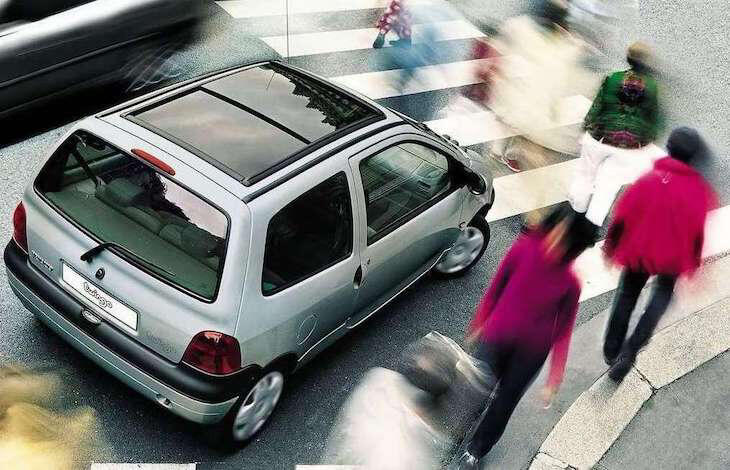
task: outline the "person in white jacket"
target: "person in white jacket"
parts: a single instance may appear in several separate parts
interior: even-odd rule
[[[475,360],[469,356],[453,341],[437,333],[433,332],[406,348],[398,372],[380,367],[368,371],[343,406],[328,439],[321,461],[322,465],[351,465],[363,470],[434,470],[442,468],[451,450],[475,420],[491,389],[490,374]]]

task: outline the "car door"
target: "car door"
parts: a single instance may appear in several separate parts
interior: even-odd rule
[[[361,280],[353,316],[348,323],[349,328],[356,326],[391,298],[431,268],[445,250],[449,249],[458,237],[462,205],[465,193],[454,177],[454,164],[447,152],[429,139],[412,134],[391,138],[351,158],[350,164],[357,189],[360,228]]]
[[[251,203],[254,222],[250,275],[244,300],[243,314],[247,319],[245,327],[246,349],[261,355],[263,363],[272,356],[291,351],[306,360],[339,336],[337,330],[346,331],[345,322],[351,316],[357,290],[352,281],[360,266],[357,237],[352,181],[346,162],[337,163],[334,159],[289,181]]]

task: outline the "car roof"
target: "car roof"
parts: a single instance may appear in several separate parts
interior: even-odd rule
[[[304,171],[360,142],[366,141],[371,137],[383,134],[396,126],[405,126],[413,132],[420,132],[401,115],[349,89],[331,84],[325,80],[297,68],[276,62],[261,62],[213,72],[159,89],[99,113],[89,119],[104,123],[133,137],[154,147],[148,148],[153,155],[157,149],[189,166],[195,168],[204,176],[247,203],[294,177]],[[360,104],[364,104],[377,112],[377,118],[368,118],[323,137],[254,178],[244,181],[220,163],[202,156],[200,151],[177,139],[168,137],[165,133],[135,118],[135,114],[186,94],[209,83],[251,68],[270,64],[292,70],[326,85]],[[83,128],[89,120],[79,122],[78,128]]]
[[[295,69],[271,62],[258,65],[220,76],[127,113],[125,118],[183,147],[247,186],[254,184],[319,147],[369,124],[385,119],[383,112],[369,103],[326,82]]]

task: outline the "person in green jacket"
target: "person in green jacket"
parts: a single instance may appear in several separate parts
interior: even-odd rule
[[[574,210],[585,214],[590,221],[599,226],[603,223],[618,189],[624,184],[630,183],[651,167],[653,160],[662,156],[660,149],[653,145],[662,127],[662,118],[657,81],[649,64],[651,54],[648,46],[641,42],[636,42],[629,47],[627,54],[628,70],[614,72],[605,78],[584,121],[583,127],[585,131],[581,147],[581,154],[576,176],[569,199]],[[602,179],[611,179],[609,195],[603,195],[595,208],[590,207],[593,203],[592,199],[599,186],[597,178],[602,170],[605,174]],[[616,160],[610,165],[606,165],[609,159]],[[622,171],[607,171],[612,167]]]

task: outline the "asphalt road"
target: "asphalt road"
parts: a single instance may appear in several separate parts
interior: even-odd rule
[[[339,406],[365,371],[374,366],[393,367],[403,346],[432,330],[460,339],[478,299],[507,248],[520,229],[519,216],[491,223],[492,236],[487,254],[477,267],[465,278],[446,282],[427,278],[410,289],[359,329],[332,347],[290,380],[279,408],[266,428],[248,447],[232,454],[223,454],[211,449],[201,437],[200,430],[172,416],[125,387],[92,364],[33,319],[8,288],[4,273],[0,274],[0,320],[5,341],[0,342],[0,360],[19,362],[32,367],[47,367],[60,373],[65,381],[60,406],[89,405],[97,410],[101,434],[108,446],[110,460],[122,462],[206,462],[211,468],[290,469],[301,463],[316,463]],[[725,0],[672,2],[651,0],[641,1],[641,13],[635,36],[655,44],[666,78],[663,91],[669,125],[688,124],[699,128],[712,144],[718,157],[709,174],[720,192],[723,203],[728,201],[728,150],[730,146],[729,103],[725,96],[730,86],[728,27],[730,16]],[[262,35],[251,24],[231,21],[221,12],[201,44],[180,53],[176,62],[189,76],[217,67],[277,56],[275,52],[248,35]],[[43,124],[13,138],[19,142],[0,149],[0,213],[6,222],[0,225],[0,240],[9,240],[11,233],[11,214],[32,174],[43,161],[50,145],[62,135],[67,124],[43,131]],[[318,72],[325,70],[362,71],[370,59],[335,53],[332,57],[300,62]],[[444,96],[434,93],[392,99],[387,103],[407,111],[433,109]],[[610,293],[582,303],[579,325],[610,304]],[[359,13],[332,15],[331,23],[348,24],[357,16],[374,17],[378,12],[367,11]],[[262,20],[257,27],[278,35],[283,26],[279,21]],[[526,5],[501,1],[503,11],[516,11]],[[316,18],[312,14],[294,25],[304,31]]]

